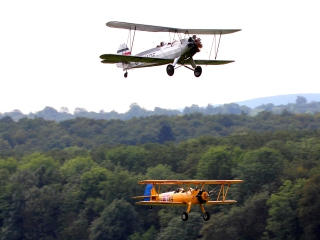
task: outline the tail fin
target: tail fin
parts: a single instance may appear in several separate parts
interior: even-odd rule
[[[154,198],[157,194],[157,193],[155,189],[152,184],[147,184],[144,192],[144,196],[148,196],[149,197],[145,197],[144,200],[145,201],[150,201],[150,196],[152,196]]]
[[[117,54],[122,55],[131,55],[131,51],[129,49],[126,44],[120,44],[119,48],[118,49]]]

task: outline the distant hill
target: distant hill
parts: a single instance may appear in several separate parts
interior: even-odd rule
[[[320,113],[320,93],[316,94],[295,94],[267,97],[254,99],[233,103],[227,103],[213,106],[209,104],[205,107],[200,107],[194,104],[181,110],[163,109],[156,106],[153,111],[141,107],[136,103],[131,104],[129,110],[124,113],[119,113],[115,111],[107,112],[102,111],[98,112],[87,111],[85,108],[76,108],[73,114],[69,112],[67,108],[63,108],[59,111],[51,107],[47,106],[42,110],[35,113],[24,114],[18,109],[5,113],[0,113],[0,119],[4,117],[9,117],[16,121],[18,121],[23,118],[42,118],[47,120],[62,121],[72,119],[79,117],[94,119],[102,119],[109,120],[113,119],[128,120],[132,118],[148,117],[154,115],[166,115],[173,116],[185,114],[200,113],[205,115],[226,114],[244,114],[252,116],[255,116],[261,112],[266,111],[279,114],[286,110],[294,114],[302,114],[306,113],[311,114]]]
[[[282,105],[286,105],[290,103],[296,103],[297,96],[299,96],[303,97],[307,99],[308,103],[315,101],[316,102],[320,102],[320,93],[312,93],[308,94],[296,94],[280,95],[253,99],[239,102],[235,102],[241,106],[244,105],[248,107],[253,108],[266,104],[272,103],[276,106]]]

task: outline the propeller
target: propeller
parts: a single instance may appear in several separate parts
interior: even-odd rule
[[[196,196],[200,204],[206,203],[209,199],[209,193],[207,191],[201,190],[200,190]]]
[[[196,37],[196,35],[191,36],[193,37],[189,37],[188,41],[188,45],[187,46],[192,49],[190,51],[194,52],[192,53],[195,54],[196,52],[200,52],[200,48],[202,48],[203,44],[202,46],[201,39]]]
[[[219,188],[217,187],[215,188],[210,191],[209,192],[204,190],[200,190],[196,196],[200,204],[207,203],[205,202],[209,201],[211,196],[217,196],[217,191],[215,191]]]

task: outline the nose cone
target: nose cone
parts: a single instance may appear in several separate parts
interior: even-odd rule
[[[189,38],[188,41],[187,45],[190,50],[191,54],[193,55],[198,52],[200,52],[200,48],[202,48],[202,46],[201,39],[196,37],[196,35],[193,35],[195,36]]]
[[[204,191],[201,195],[201,198],[206,201],[209,201],[210,200],[208,192]]]

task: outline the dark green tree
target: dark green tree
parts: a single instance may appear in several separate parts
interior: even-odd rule
[[[158,141],[161,145],[162,144],[167,141],[174,141],[175,139],[173,134],[172,131],[171,127],[167,125],[163,125],[160,130],[159,134],[158,135]]]
[[[45,186],[41,188],[34,187],[29,189],[25,194],[25,207],[23,210],[23,226],[25,239],[57,239],[58,237],[59,225],[60,207],[62,203],[59,191],[60,190],[50,186]]]
[[[137,214],[132,205],[122,199],[118,200],[115,200],[108,206],[105,209],[101,214],[101,216],[94,220],[90,228],[90,234],[89,239],[94,240],[110,240],[122,240],[129,239],[129,236],[133,234],[135,231],[139,230],[139,221],[137,217]]]
[[[241,201],[242,197],[249,196],[261,191],[264,185],[268,187],[270,192],[271,192],[280,185],[281,174],[283,171],[284,159],[280,152],[276,150],[265,147],[255,150],[249,151],[244,155],[242,160],[235,169],[236,178],[244,180],[244,184],[240,184],[234,187],[239,193],[239,201]]]
[[[300,192],[304,184],[305,180],[299,178],[294,184],[289,180],[285,181],[281,187],[279,188],[279,192],[271,195],[267,202],[267,206],[269,207],[269,217],[267,221],[266,231],[267,239],[299,239],[301,236],[302,230],[299,224],[298,214],[297,210],[298,206],[298,201],[301,196]]]
[[[175,239],[184,240],[195,239],[199,238],[199,233],[202,226],[201,222],[202,218],[200,214],[199,213],[191,212],[189,215],[189,219],[185,222],[181,220],[180,216],[176,216],[172,218],[167,227],[162,230],[158,235],[156,239],[159,240],[168,240]]]
[[[305,184],[302,190],[302,197],[303,198],[299,199],[298,208],[299,213],[298,213],[300,224],[303,228],[304,232],[301,239],[309,240],[313,240],[320,239],[320,220],[317,213],[320,213],[320,173],[311,177]]]
[[[230,179],[231,177],[231,170],[233,166],[233,162],[231,150],[226,147],[222,147],[221,146],[217,147],[212,147],[205,153],[203,155],[197,166],[197,173],[196,178],[201,179]]]
[[[261,239],[266,226],[266,221],[268,214],[268,209],[266,205],[266,201],[268,200],[268,192],[262,192],[251,196],[242,206],[225,206],[222,212],[215,214],[209,221],[205,223],[200,233],[203,236],[202,239],[207,240],[211,239],[214,240],[219,239],[246,240],[250,240]]]

